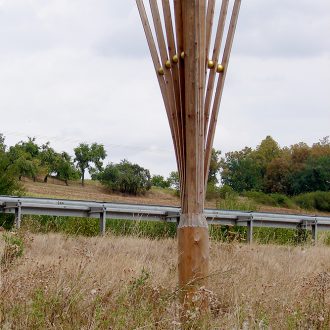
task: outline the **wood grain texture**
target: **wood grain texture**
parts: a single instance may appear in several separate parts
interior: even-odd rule
[[[179,68],[180,92],[181,96],[181,114],[180,112],[182,127],[181,125],[182,135],[183,155],[184,161],[184,165],[186,161],[186,137],[185,130],[186,126],[185,121],[185,87],[184,64],[184,59],[181,59],[180,55],[184,52],[183,43],[183,19],[182,15],[183,7],[182,0],[174,0],[174,5],[175,27],[175,32],[177,51],[179,58],[178,66]],[[180,187],[181,205],[183,205],[186,198],[185,194],[186,188],[186,181],[185,164],[184,167],[183,176],[180,182]]]
[[[191,303],[190,298],[191,298],[190,294],[194,294],[201,286],[207,285],[207,280],[209,269],[209,233],[207,228],[189,227],[184,228],[179,228],[177,233],[178,239],[178,260],[179,280],[179,284],[183,291],[182,299],[189,304]]]
[[[222,64],[224,67],[224,71],[219,74],[212,110],[207,138],[205,150],[205,168],[204,175],[205,185],[207,184],[207,180],[210,164],[211,159],[212,149],[217,122],[219,110],[223,89],[228,67],[229,59],[233,42],[235,32],[239,13],[241,2],[241,0],[235,0],[235,1],[229,26],[228,34],[226,40],[224,51],[222,59]]]
[[[209,71],[207,84],[206,82],[208,57],[211,45],[212,28],[214,19],[215,0],[173,0],[175,27],[172,15],[170,0],[162,0],[162,5],[166,34],[164,34],[157,0],[149,0],[157,44],[153,38],[149,22],[142,0],[136,0],[156,72],[160,66],[164,67],[164,75],[157,75],[170,125],[177,161],[180,178],[181,200],[181,215],[178,230],[178,241],[179,255],[178,259],[179,283],[183,292],[184,304],[190,304],[199,287],[206,284],[208,275],[209,251],[209,241],[208,226],[204,216],[205,193],[213,141],[220,103],[241,0],[235,0],[221,64],[225,67],[219,76],[212,105],[216,72],[228,9],[229,0],[222,0],[220,14],[212,56],[215,67]],[[173,61],[174,56],[178,56],[178,61]]]
[[[229,0],[223,0],[221,6],[218,24],[215,38],[215,42],[212,55],[212,59],[215,64],[215,68],[210,70],[209,72],[206,92],[204,108],[204,129],[207,133],[207,131],[209,124],[209,115],[211,107],[212,100],[214,88],[214,84],[216,75],[216,66],[218,62],[219,58],[220,50],[223,37],[226,19],[228,8]],[[204,137],[206,138],[206,133]]]
[[[207,61],[209,58],[209,53],[211,41],[212,31],[214,17],[215,9],[215,0],[209,0],[207,5],[206,24],[206,63],[205,68],[207,68]]]
[[[173,26],[172,19],[171,9],[169,0],[162,0],[163,11],[164,15],[164,19],[166,32],[168,51],[169,56],[172,63],[172,68],[171,70],[174,92],[176,108],[175,109],[176,113],[175,118],[178,131],[178,148],[180,156],[180,162],[178,165],[180,175],[180,179],[181,185],[184,184],[185,170],[184,163],[185,165],[185,148],[183,135],[184,133],[183,129],[182,114],[181,92],[180,85],[180,81],[179,62],[177,63],[173,62],[173,57],[178,56],[177,51]]]
[[[180,165],[182,162],[182,155],[181,151],[179,147],[179,142],[180,132],[179,130],[177,105],[175,99],[174,85],[171,70],[164,68],[164,75],[166,88],[168,96],[168,99],[171,116],[171,122],[173,126],[174,133],[174,137],[173,141],[177,156],[177,161],[180,178],[182,175],[182,169]],[[169,56],[167,51],[167,47],[161,22],[161,20],[158,6],[157,1],[153,0],[149,0],[154,25],[159,49],[160,57],[164,67],[165,67],[165,63],[169,60]]]
[[[174,142],[175,135],[173,123],[171,114],[171,110],[169,100],[169,96],[168,94],[164,77],[158,74],[158,69],[162,66],[159,57],[156,46],[148,19],[144,5],[142,0],[136,0],[137,5],[142,23],[148,44],[157,78],[160,88],[168,119],[172,138]],[[178,156],[175,148],[176,158],[178,162]]]

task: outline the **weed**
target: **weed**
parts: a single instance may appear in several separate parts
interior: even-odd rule
[[[7,234],[3,234],[3,239],[5,244],[3,253],[0,260],[0,264],[5,268],[7,267],[14,262],[14,260],[23,255],[24,247],[24,245],[23,238],[19,236],[15,233],[8,233],[10,234],[5,233]]]

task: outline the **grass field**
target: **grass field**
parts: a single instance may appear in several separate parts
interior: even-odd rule
[[[328,236],[320,237],[318,246],[311,246],[308,242],[300,246],[295,246],[295,231],[256,229],[255,241],[265,243],[275,242],[286,245],[247,245],[234,238],[234,242],[228,243],[231,239],[221,228],[211,228],[211,273],[208,287],[199,290],[196,300],[202,295],[209,300],[210,312],[202,314],[198,309],[188,310],[185,315],[187,322],[184,326],[180,320],[181,308],[179,302],[180,293],[177,286],[177,256],[175,228],[155,223],[140,223],[108,221],[106,237],[97,237],[99,221],[88,219],[37,217],[25,216],[20,232],[0,232],[0,329],[189,329],[330,329],[330,249],[321,242],[328,243]],[[143,197],[129,197],[117,194],[110,194],[97,183],[89,181],[84,188],[77,183],[72,183],[67,188],[62,182],[51,181],[47,183],[25,181],[26,192],[30,196],[168,205],[179,205],[179,199],[172,192],[154,188]],[[262,210],[289,212],[304,212],[303,210],[281,209],[257,205],[244,198],[237,201],[226,201],[223,205],[234,208],[240,206]],[[208,207],[215,207],[218,201],[208,201]],[[240,234],[245,235],[244,229]]]
[[[102,238],[75,237],[52,233],[46,234],[31,234],[23,232],[17,234],[7,234],[0,236],[1,272],[0,313],[0,329],[7,329],[330,329],[330,249],[322,246],[314,247],[309,246],[301,247],[264,245],[226,244],[211,242],[211,273],[208,290],[200,289],[209,298],[211,309],[209,315],[200,315],[198,310],[192,310],[187,313],[188,322],[185,328],[180,325],[177,283],[177,256],[175,239],[164,239],[154,240],[132,237],[107,236]]]

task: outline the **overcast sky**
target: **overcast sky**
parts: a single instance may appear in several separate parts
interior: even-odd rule
[[[137,10],[134,0],[0,0],[0,130],[6,137],[7,144],[11,145],[29,136],[35,136],[39,144],[48,141],[58,151],[64,150],[70,153],[79,142],[94,142],[103,143],[107,149],[109,161],[117,162],[124,158],[150,169],[152,173],[166,175],[176,167],[173,149],[164,108]],[[238,150],[247,145],[255,147],[267,135],[271,135],[282,146],[304,141],[310,144],[330,134],[330,0],[243,0],[221,107],[214,147],[223,151]]]

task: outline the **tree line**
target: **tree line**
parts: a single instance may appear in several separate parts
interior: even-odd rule
[[[28,137],[26,141],[21,141],[10,147],[6,147],[4,135],[0,134],[0,194],[13,194],[22,192],[22,186],[20,183],[23,177],[29,178],[35,181],[41,178],[46,183],[49,177],[53,177],[63,181],[68,185],[70,180],[81,180],[81,183],[84,187],[86,172],[89,172],[93,180],[98,180],[111,190],[125,193],[134,194],[144,193],[151,188],[151,176],[149,170],[143,168],[137,164],[133,164],[126,160],[121,161],[118,165],[111,163],[104,167],[103,162],[107,155],[103,145],[96,143],[89,144],[85,143],[81,143],[75,148],[73,157],[66,152],[57,152],[51,147],[49,142],[41,145],[37,144],[36,139]]]
[[[222,156],[220,151],[213,149],[208,180],[207,197],[218,197],[220,186],[227,186],[238,193],[253,191],[268,193],[277,193],[292,195],[315,191],[330,191],[330,142],[328,136],[310,146],[302,142],[286,147],[281,148],[272,137],[268,136],[255,148],[246,147],[241,150],[229,152]],[[24,176],[36,180],[41,178],[45,183],[50,176],[62,180],[68,185],[71,180],[80,180],[84,186],[86,171],[90,174],[93,180],[99,180],[108,190],[131,194],[143,194],[153,186],[179,191],[179,181],[178,172],[174,171],[166,178],[160,175],[151,176],[150,171],[137,164],[124,160],[117,164],[113,163],[103,164],[107,154],[102,144],[94,143],[90,144],[81,143],[73,150],[74,157],[65,152],[57,152],[51,147],[49,142],[41,145],[37,144],[36,139],[30,137],[25,141],[21,141],[10,147],[5,146],[5,137],[0,133],[0,194],[12,194],[21,188],[19,182]]]
[[[330,191],[330,142],[328,136],[310,146],[303,142],[298,143],[291,146],[281,148],[278,144],[271,136],[267,136],[255,149],[247,147],[239,151],[229,152],[224,155],[220,161],[220,172],[222,184],[232,187],[236,192],[251,191],[260,191],[266,193],[279,193],[291,196],[314,191]]]

